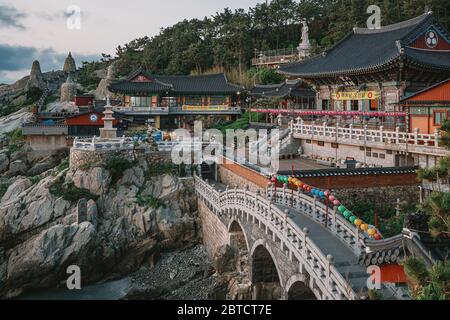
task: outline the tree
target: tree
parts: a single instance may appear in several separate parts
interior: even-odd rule
[[[445,146],[449,149],[450,149],[450,119],[446,119],[443,124],[440,130],[440,145]]]
[[[447,300],[450,298],[449,293],[450,285],[450,265],[447,261],[439,262],[432,266],[431,270],[427,270],[425,264],[420,260],[412,256],[407,258],[403,262],[405,273],[410,283],[410,289],[412,298],[416,300]]]

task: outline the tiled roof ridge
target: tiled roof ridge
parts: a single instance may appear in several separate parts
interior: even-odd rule
[[[380,29],[376,29],[360,28],[356,27],[353,29],[353,33],[356,34],[373,34],[393,31],[414,26],[416,25],[419,26],[423,23],[427,21],[429,19],[434,17],[433,13],[434,12],[430,11],[411,19],[397,23],[381,27]]]

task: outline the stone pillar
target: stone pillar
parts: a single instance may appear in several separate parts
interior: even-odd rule
[[[160,116],[155,116],[155,128],[160,129],[161,127],[161,125]]]

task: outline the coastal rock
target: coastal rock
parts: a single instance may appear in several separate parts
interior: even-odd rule
[[[11,176],[23,175],[26,174],[28,167],[26,163],[24,161],[20,160],[17,160],[10,163],[10,167],[8,173]]]
[[[2,173],[8,170],[9,168],[9,159],[7,155],[3,153],[0,153],[0,173]]]
[[[236,271],[237,267],[237,263],[239,255],[239,252],[237,248],[229,246],[230,245],[220,246],[214,256],[214,267],[217,273],[220,274]]]
[[[92,194],[96,195],[100,195],[104,193],[108,190],[111,178],[107,170],[99,167],[89,169],[88,171],[81,170],[77,170],[68,180],[72,180],[76,187],[85,189],[89,190]]]
[[[3,196],[1,200],[1,202],[6,202],[13,199],[17,199],[22,192],[23,192],[30,187],[31,187],[32,184],[30,180],[26,178],[19,178],[12,183],[9,187]]]
[[[8,259],[6,283],[14,283],[17,288],[21,283],[25,287],[39,288],[48,286],[62,279],[66,278],[66,267],[74,263],[84,271],[83,267],[88,267],[89,258],[95,250],[94,246],[96,233],[93,225],[87,221],[79,225],[72,225],[68,226],[58,225],[52,227],[44,231],[37,236],[23,243],[14,249]]]

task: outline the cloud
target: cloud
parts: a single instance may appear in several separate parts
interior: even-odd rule
[[[55,12],[52,13],[41,11],[35,13],[36,16],[42,19],[49,21],[56,21],[66,19],[72,17],[72,13],[66,10]],[[82,10],[80,11],[81,18],[85,19],[88,17],[88,13],[86,11]]]
[[[0,44],[0,74],[3,74],[5,80],[5,73],[12,75],[16,72],[21,72],[24,70],[30,70],[33,61],[37,59],[40,63],[42,71],[61,70],[63,66],[65,58],[67,57],[67,53],[60,53],[51,48],[42,49],[38,49],[34,47],[22,46],[13,46],[6,44]],[[78,66],[80,66],[82,61],[92,61],[100,59],[101,55],[88,55],[72,53],[73,56],[76,61]]]
[[[6,5],[4,5],[0,4],[0,26],[5,27],[9,27],[18,29],[23,30],[25,30],[25,27],[21,24],[19,20],[26,17],[26,14],[24,13],[19,12],[16,8]]]

